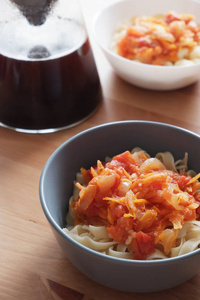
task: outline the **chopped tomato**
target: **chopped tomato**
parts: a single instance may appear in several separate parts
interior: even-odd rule
[[[121,167],[125,169],[128,173],[133,173],[136,169],[136,164],[130,152],[128,151],[124,152],[123,153],[113,157],[112,161],[106,164],[109,168],[117,168]]]
[[[138,259],[145,259],[147,255],[149,255],[153,253],[155,249],[154,238],[152,234],[147,234],[141,231],[140,231],[136,233],[136,239],[138,247],[137,248],[135,254],[135,258]]]
[[[180,21],[180,16],[174,12],[173,13],[171,12],[167,14],[166,14],[164,18],[164,21],[168,24],[174,21]]]
[[[191,179],[191,177],[190,176],[180,175],[179,177],[178,175],[177,182],[177,183],[179,187],[181,190],[185,190],[187,184]]]

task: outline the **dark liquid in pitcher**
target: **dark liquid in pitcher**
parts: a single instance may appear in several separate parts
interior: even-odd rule
[[[94,111],[101,101],[101,91],[99,79],[91,48],[87,39],[84,39],[82,44],[77,48],[66,52],[62,49],[52,55],[48,48],[42,45],[36,45],[29,50],[24,60],[19,50],[12,53],[19,52],[19,56],[10,54],[0,54],[0,122],[10,127],[19,128],[30,130],[36,130],[67,127],[77,123],[89,116]]]

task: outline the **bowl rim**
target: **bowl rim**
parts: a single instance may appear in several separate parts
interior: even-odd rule
[[[155,67],[156,69],[163,70],[168,70],[170,71],[175,69],[176,70],[180,70],[183,68],[197,68],[200,66],[200,62],[189,65],[182,65],[174,66],[176,65],[169,66],[167,65],[165,66],[148,64],[139,62],[125,58],[117,54],[113,51],[109,49],[109,46],[106,46],[101,43],[96,32],[96,26],[97,22],[103,13],[107,10],[122,3],[125,5],[126,2],[131,2],[131,0],[117,0],[113,3],[105,5],[101,10],[100,10],[96,13],[93,19],[92,25],[92,29],[93,35],[96,41],[102,50],[120,61],[135,66],[133,65],[139,66],[143,68],[150,68]],[[199,5],[200,5],[200,3],[195,0],[189,0]]]
[[[60,151],[73,141],[81,136],[89,133],[90,132],[104,127],[113,126],[124,124],[144,124],[149,125],[149,124],[157,126],[166,127],[187,133],[196,137],[200,140],[200,135],[197,134],[187,129],[174,125],[162,122],[151,121],[141,120],[125,120],[123,121],[117,121],[105,123],[89,128],[78,133],[73,136],[64,142],[59,146],[56,149],[50,156],[47,160],[42,170],[39,182],[39,189],[40,203],[47,220],[48,220],[53,229],[57,231],[63,238],[67,240],[82,251],[86,252],[106,260],[124,264],[139,265],[143,266],[147,265],[149,266],[153,265],[157,266],[161,264],[166,264],[172,263],[175,261],[184,260],[197,255],[200,255],[200,248],[188,253],[179,256],[168,258],[152,260],[144,260],[128,259],[111,256],[101,253],[95,250],[89,248],[80,243],[72,238],[68,235],[64,231],[56,222],[53,218],[47,206],[44,193],[43,184],[44,186],[45,175],[48,169],[48,167]]]

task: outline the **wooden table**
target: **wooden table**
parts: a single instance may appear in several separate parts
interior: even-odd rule
[[[96,11],[108,3],[112,4],[113,0],[82,0],[83,11],[97,65],[103,90],[103,102],[97,112],[83,123],[75,127],[52,134],[36,135],[19,133],[5,128],[0,128],[0,299],[5,300],[9,299],[32,300],[48,299],[87,300],[124,300],[135,299],[139,300],[148,299],[160,300],[171,299],[200,299],[200,273],[190,280],[182,285],[167,291],[149,294],[134,294],[119,292],[102,286],[87,278],[74,267],[63,254],[54,237],[41,208],[38,191],[40,175],[43,167],[48,158],[57,147],[75,134],[90,127],[107,122],[125,120],[149,120],[163,122],[180,126],[200,134],[200,81],[183,89],[166,92],[148,91],[133,86],[121,80],[114,72],[95,42],[91,29],[92,20]]]

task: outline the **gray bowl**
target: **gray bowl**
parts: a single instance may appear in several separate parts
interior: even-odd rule
[[[58,243],[68,258],[74,265],[78,269],[88,277],[103,285],[123,291],[132,292],[146,292],[157,291],[170,288],[180,284],[186,281],[192,277],[199,271],[200,265],[200,249],[188,254],[179,257],[153,261],[141,261],[116,258],[107,256],[87,248],[66,235],[62,230],[65,225],[65,219],[68,208],[68,202],[73,190],[73,183],[76,173],[83,167],[87,168],[96,163],[97,159],[104,160],[106,156],[112,156],[133,148],[137,146],[142,148],[147,151],[150,155],[154,155],[158,152],[163,151],[169,151],[174,155],[175,159],[183,158],[186,151],[189,155],[189,167],[197,171],[200,170],[200,161],[199,157],[200,141],[199,136],[187,130],[177,127],[161,123],[142,121],[122,121],[98,126],[82,132],[68,140],[57,149],[50,157],[45,165],[41,175],[39,190],[42,208]]]

